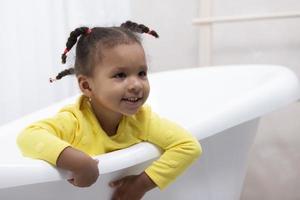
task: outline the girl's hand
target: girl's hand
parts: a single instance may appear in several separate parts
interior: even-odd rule
[[[69,182],[75,186],[82,187],[87,187],[95,183],[99,175],[98,164],[99,161],[94,159],[88,155],[83,152],[71,147],[66,147],[61,153],[58,158],[56,163],[57,167],[68,170],[72,172],[72,178],[68,180]]]
[[[144,196],[146,192],[152,189],[156,186],[148,176],[145,172],[144,172],[139,175],[133,175],[124,177],[118,180],[114,181],[109,184],[111,187],[115,188],[115,190],[112,197],[112,200],[140,200]]]
[[[82,167],[76,170],[72,171],[72,176],[73,178],[68,180],[69,182],[75,186],[80,187],[88,187],[92,185],[92,184],[96,182],[99,175],[98,165],[99,161],[98,160],[90,159],[90,160],[83,163]]]

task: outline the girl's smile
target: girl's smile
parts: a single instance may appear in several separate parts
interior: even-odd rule
[[[127,107],[132,109],[135,110],[139,108],[144,102],[143,101],[142,102],[143,98],[133,97],[129,97],[131,98],[125,98],[121,100],[125,103]]]

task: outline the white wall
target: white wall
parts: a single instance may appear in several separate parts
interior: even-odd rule
[[[142,0],[131,0],[131,18],[138,23],[142,23],[157,31],[161,37],[157,40],[147,36],[143,36],[144,40],[144,46],[149,57],[149,65],[152,71],[161,71],[171,69],[191,67],[197,67],[197,61],[198,48],[197,37],[197,28],[192,25],[192,19],[197,15],[198,9],[198,0],[181,1],[179,0],[154,0],[150,1]]]
[[[244,22],[215,25],[213,29],[214,33],[213,64],[217,65],[222,64],[231,64],[254,63],[277,64],[285,65],[300,74],[299,64],[300,44],[300,31],[299,26],[300,18],[295,18],[293,19],[282,19]],[[296,0],[245,0],[241,1],[227,0],[226,3],[221,0],[214,0],[214,15],[219,16],[230,15],[262,14],[269,13],[275,13],[289,11],[300,11],[300,2]]]

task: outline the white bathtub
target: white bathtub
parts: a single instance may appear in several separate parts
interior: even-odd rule
[[[148,102],[158,114],[177,122],[192,132],[201,142],[203,150],[202,157],[197,161],[169,187],[163,191],[155,189],[146,194],[144,199],[153,200],[193,200],[197,199],[206,200],[235,200],[239,199],[246,168],[249,149],[254,139],[260,116],[298,100],[300,96],[299,82],[294,73],[284,67],[264,65],[241,65],[239,66],[224,66],[196,68],[164,72],[150,75],[151,92]],[[99,162],[100,177],[96,183],[88,188],[76,188],[69,184],[65,179],[69,177],[69,173],[55,168],[45,162],[22,157],[15,143],[16,137],[20,130],[30,123],[53,114],[64,105],[75,100],[76,96],[10,123],[0,127],[1,154],[0,167],[0,199],[6,200],[15,199],[47,200],[60,199],[70,199],[74,200],[89,199],[109,200],[112,191],[107,185],[109,181],[122,176],[140,172],[155,159],[160,155],[160,150],[150,143],[143,143],[121,150],[98,156]]]

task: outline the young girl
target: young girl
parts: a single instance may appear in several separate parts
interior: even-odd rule
[[[144,50],[137,33],[146,33],[158,38],[158,34],[145,26],[128,21],[119,27],[97,27],[90,29],[86,27],[77,28],[71,33],[66,45],[66,49],[62,55],[62,62],[65,63],[67,53],[79,39],[76,49],[75,67],[60,72],[55,79],[50,79],[51,82],[60,79],[64,76],[72,74],[76,75],[80,89],[83,93],[75,104],[66,106],[59,111],[56,116],[33,123],[20,133],[17,142],[23,155],[38,159],[42,159],[58,167],[71,171],[73,176],[68,182],[79,187],[86,187],[92,185],[99,177],[98,162],[91,157],[93,156],[125,148],[143,141],[148,141],[162,148],[164,152],[160,158],[154,162],[139,175],[128,176],[110,183],[110,186],[115,188],[113,199],[128,199],[132,200],[141,199],[146,192],[157,186],[161,189],[165,188],[195,160],[202,152],[200,144],[189,132],[172,122],[160,117],[151,110],[150,106],[144,104],[149,94],[150,88],[147,76],[147,65]]]

